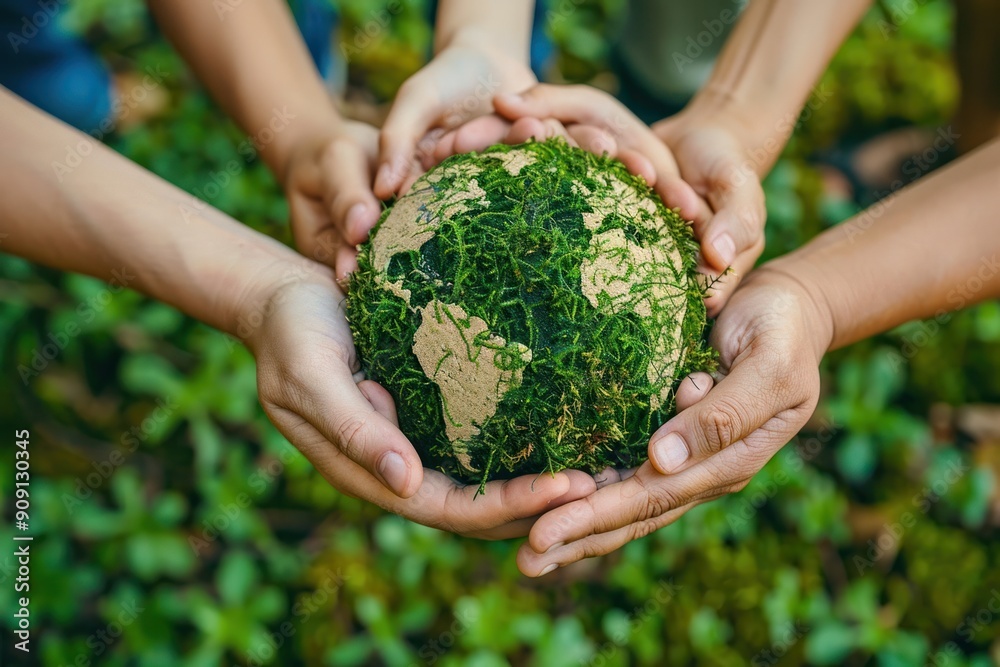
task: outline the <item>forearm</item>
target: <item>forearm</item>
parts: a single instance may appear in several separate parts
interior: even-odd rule
[[[435,53],[461,40],[470,45],[488,46],[528,63],[529,55],[534,0],[511,0],[507,2],[497,2],[493,0],[440,0],[435,35]]]
[[[832,322],[827,348],[834,349],[889,329],[910,320],[942,316],[951,311],[1000,295],[1000,166],[1000,141],[996,141],[825,233],[799,250],[766,265],[761,271],[778,271],[802,283]]]
[[[287,6],[283,0],[251,0],[220,12],[216,3],[203,0],[147,0],[159,25],[221,106],[254,138],[264,160],[281,180],[289,156],[301,139],[328,134],[338,123],[340,118],[309,55]]]
[[[763,176],[769,171],[789,138],[810,93],[839,47],[863,16],[873,0],[756,0],[750,2],[721,53],[708,82],[692,101],[690,107],[694,115],[720,116],[731,120],[758,175]]]
[[[0,205],[0,228],[5,234],[3,250],[58,269],[83,273],[132,288],[165,302],[218,329],[239,335],[239,320],[245,309],[258,307],[283,281],[302,280],[307,276],[323,279],[327,270],[304,259],[280,243],[250,229],[133,164],[101,144],[55,120],[0,87],[0,116],[4,121],[7,139],[0,155],[0,171],[6,175]]]

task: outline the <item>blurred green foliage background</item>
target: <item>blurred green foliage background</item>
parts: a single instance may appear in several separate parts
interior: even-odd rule
[[[520,576],[513,561],[517,543],[483,543],[417,526],[335,492],[271,426],[256,402],[254,360],[237,342],[135,293],[0,255],[0,432],[5,433],[0,469],[5,515],[13,509],[13,429],[31,428],[32,609],[37,656],[45,665],[538,665],[694,665],[849,664],[982,666],[1000,662],[1000,492],[1000,433],[983,404],[1000,403],[1000,304],[988,303],[955,315],[944,327],[915,323],[830,355],[823,368],[824,396],[811,424],[740,493],[694,509],[682,520],[599,561],[585,562],[536,582]],[[947,0],[884,1],[843,46],[823,81],[829,99],[805,115],[787,151],[766,183],[769,211],[767,256],[782,254],[856,211],[852,205],[824,197],[821,174],[806,158],[847,138],[899,123],[947,127],[959,90],[951,56],[953,8]],[[189,191],[201,193],[234,157],[246,168],[208,201],[256,229],[288,241],[284,200],[265,166],[236,153],[242,135],[211,102],[155,30],[139,0],[77,0],[68,17],[116,66],[138,71],[156,64],[165,71],[160,112],[108,139],[115,149]],[[347,76],[350,102],[374,115],[426,56],[431,34],[420,0],[406,0],[386,31],[352,59]],[[584,0],[551,30],[558,49],[557,78],[607,81],[608,36],[624,0]],[[16,369],[72,321],[82,329],[41,373],[24,384]],[[342,34],[348,38],[382,5],[378,0],[342,0]],[[13,548],[0,551],[0,608],[13,609]],[[884,31],[894,8],[907,18]],[[10,545],[11,522],[4,522],[0,543]],[[995,428],[962,427],[985,421]]]

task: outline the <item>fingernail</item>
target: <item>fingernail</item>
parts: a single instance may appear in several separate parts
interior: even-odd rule
[[[548,548],[546,550],[544,553],[548,553],[553,551],[558,548],[564,546],[565,542],[560,541],[553,544]]]
[[[731,266],[736,256],[736,249],[735,244],[731,236],[727,233],[723,233],[714,241],[713,246],[715,250],[727,267]]]
[[[408,479],[408,470],[403,458],[397,453],[391,451],[382,456],[378,464],[378,471],[388,488],[398,495],[402,494]]]
[[[652,455],[657,468],[664,472],[672,472],[684,464],[690,458],[690,451],[684,440],[677,433],[669,433],[652,445]]]
[[[386,191],[391,190],[388,181],[391,172],[391,168],[388,162],[381,164],[376,174],[375,183],[375,188],[381,191]]]
[[[350,208],[346,215],[346,225],[348,230],[352,232],[357,232],[359,235],[368,230],[363,229],[363,225],[361,219],[364,214],[366,207],[363,203],[357,203]]]
[[[550,573],[555,570],[559,566],[555,562],[542,569],[538,576],[543,576]]]
[[[518,103],[523,101],[523,97],[519,94],[515,93],[502,93],[495,96],[495,99],[510,103]]]

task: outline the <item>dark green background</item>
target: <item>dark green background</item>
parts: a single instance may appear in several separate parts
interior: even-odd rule
[[[824,394],[814,421],[741,493],[695,509],[681,521],[602,560],[586,562],[539,581],[525,580],[514,567],[515,543],[482,543],[417,526],[335,493],[270,426],[256,402],[253,360],[237,343],[129,290],[112,295],[96,280],[56,273],[3,255],[0,259],[0,434],[0,482],[7,516],[11,511],[14,428],[31,428],[33,560],[31,595],[36,655],[46,664],[157,665],[310,664],[562,665],[779,664],[987,665],[999,653],[1000,615],[988,611],[1000,598],[996,479],[998,443],[979,442],[930,421],[932,405],[1000,401],[1000,307],[995,301],[957,315],[936,332],[917,322],[832,355],[823,366]],[[781,254],[852,213],[851,205],[823,200],[818,172],[803,157],[859,130],[870,131],[900,121],[947,128],[958,91],[951,59],[952,7],[946,0],[885,1],[903,19],[887,34],[877,9],[840,51],[788,150],[768,180],[768,255]],[[266,169],[236,152],[242,136],[209,102],[167,46],[153,36],[139,0],[80,0],[72,4],[72,20],[125,68],[163,67],[166,105],[156,117],[110,139],[115,148],[187,190],[202,192],[232,158],[244,168],[209,201],[255,228],[287,240],[285,204]],[[386,33],[353,59],[350,81],[375,93],[351,95],[359,109],[381,102],[422,60],[430,33],[415,2],[407,2]],[[553,28],[563,74],[573,80],[605,79],[606,35],[621,0],[586,1]],[[23,385],[16,368],[71,322],[83,328],[38,377]],[[0,609],[12,609],[12,547],[0,546]],[[344,1],[345,36],[370,19],[377,2]],[[120,619],[129,621],[109,644],[98,637]],[[96,491],[67,504],[90,474]],[[987,624],[970,634],[964,618],[978,614]],[[5,521],[0,545],[12,544]]]

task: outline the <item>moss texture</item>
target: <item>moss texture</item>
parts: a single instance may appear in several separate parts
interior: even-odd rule
[[[419,180],[410,193],[395,204],[419,220],[417,240],[379,258],[379,237],[391,212],[387,210],[359,254],[359,269],[349,283],[348,314],[366,374],[394,395],[402,429],[421,453],[425,466],[436,468],[463,482],[484,484],[491,479],[572,468],[596,472],[608,466],[627,469],[646,460],[648,436],[674,413],[673,391],[689,372],[713,368],[714,354],[704,343],[706,320],[703,289],[695,278],[697,245],[686,222],[662,203],[641,178],[630,175],[620,163],[552,140],[451,157]],[[493,413],[474,426],[475,434],[456,443],[448,435],[450,415],[440,386],[414,353],[414,337],[429,312],[450,319],[453,330],[473,332],[476,317],[489,329],[470,336],[456,353],[474,358],[486,348],[508,381]],[[600,261],[599,251],[629,279],[629,294],[616,300],[605,293],[585,295],[584,268]],[[601,250],[597,237],[626,239],[627,246]],[[634,253],[662,259],[665,247],[673,259],[637,266]],[[624,210],[615,200],[645,201],[642,210]],[[652,298],[668,286],[672,299]],[[626,185],[625,191],[608,188],[608,182]]]

